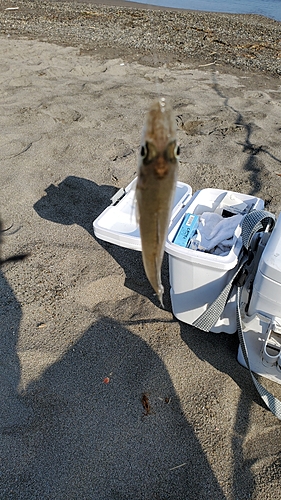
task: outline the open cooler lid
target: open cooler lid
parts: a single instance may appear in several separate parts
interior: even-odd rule
[[[127,248],[141,251],[141,242],[139,230],[139,226],[136,220],[135,190],[137,178],[135,178],[125,189],[121,188],[111,199],[113,203],[103,211],[93,222],[94,233],[96,237],[108,242]],[[178,181],[176,186],[171,217],[171,223],[176,215],[189,200],[192,195],[192,187],[182,182]]]
[[[262,254],[259,265],[259,270],[262,274],[276,282],[281,283],[281,214],[280,214],[277,221],[272,233],[269,239],[265,249]]]

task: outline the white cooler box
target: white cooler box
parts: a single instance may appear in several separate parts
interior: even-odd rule
[[[233,246],[227,256],[219,256],[185,248],[173,243],[173,239],[183,218],[187,212],[199,215],[206,211],[213,212],[227,193],[233,192],[216,189],[204,189],[197,192],[192,196],[192,188],[188,185],[178,181],[176,189],[168,234],[165,249],[169,256],[169,269],[172,307],[174,315],[180,320],[191,325],[207,307],[220,293],[229,280],[237,263],[242,244],[240,236],[241,228],[237,227]],[[125,189],[121,189],[112,199],[112,205],[105,209],[93,223],[94,232],[96,237],[120,246],[141,251],[141,243],[138,224],[135,215],[135,192],[136,178]],[[234,333],[236,329],[235,299],[233,295],[225,309],[223,315],[211,331],[218,332]],[[260,210],[265,206],[263,200],[252,196],[238,193],[233,193],[238,198],[252,208]]]
[[[244,338],[248,353],[251,370],[258,374],[270,379],[281,384],[281,214],[279,217],[260,259],[253,285],[252,295],[246,313],[245,309],[248,299],[246,290],[244,298],[242,292],[241,309],[241,315],[243,326]],[[238,360],[242,365],[247,366],[242,353],[241,347],[239,347],[238,356]]]
[[[223,190],[207,188],[196,192],[187,206],[178,214],[170,228],[165,248],[169,256],[169,266],[172,308],[175,316],[180,320],[191,325],[197,319],[218,296],[230,280],[234,271],[242,246],[240,225],[236,229],[234,243],[226,257],[181,247],[172,242],[186,212],[201,215],[205,212],[214,212],[227,192],[230,193],[253,209],[261,210],[265,207],[263,200],[252,196]],[[237,329],[236,316],[236,295],[234,291],[230,297],[222,315],[211,331],[216,332],[235,333]]]
[[[254,282],[253,286],[253,290],[248,312],[249,315],[258,312],[267,316],[272,317],[276,316],[281,317],[281,216],[279,216],[268,242],[262,254]]]
[[[123,247],[141,251],[141,241],[140,237],[139,226],[136,220],[136,205],[135,194],[136,178],[124,189],[122,188],[111,198],[112,204],[108,207],[94,220],[93,225],[95,236],[103,240],[117,245]],[[177,214],[186,204],[190,199],[192,195],[192,188],[188,185],[181,182],[177,182],[172,211],[171,216],[171,223]]]

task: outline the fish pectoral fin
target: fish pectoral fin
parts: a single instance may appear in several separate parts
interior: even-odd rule
[[[135,213],[136,222],[139,224],[140,218],[139,209],[136,196],[136,192],[134,196]]]

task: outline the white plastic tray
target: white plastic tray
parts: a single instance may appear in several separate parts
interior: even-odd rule
[[[126,188],[117,193],[112,200],[112,204],[108,207],[94,220],[93,225],[95,236],[103,240],[119,246],[136,250],[141,251],[141,242],[139,230],[139,226],[136,219],[136,212],[135,193],[136,179],[134,179]],[[178,180],[176,188],[171,215],[171,223],[176,215],[185,205],[191,197],[192,193],[192,188],[188,185]]]
[[[178,319],[191,325],[219,295],[231,278],[231,274],[238,261],[238,257],[242,247],[241,230],[240,224],[236,229],[234,243],[228,254],[223,256],[202,252],[179,246],[173,242],[176,233],[186,212],[200,215],[204,212],[214,212],[226,194],[233,192],[217,189],[207,188],[199,191],[194,194],[187,205],[179,212],[170,226],[165,248],[169,256],[169,279],[171,288],[170,293],[173,312]],[[235,297],[232,296],[218,321],[210,331],[216,332],[235,333],[236,329],[236,314]],[[233,193],[238,199],[246,203],[249,208],[263,209],[264,202],[259,198],[239,193]]]

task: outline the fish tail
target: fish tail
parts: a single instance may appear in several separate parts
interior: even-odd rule
[[[161,305],[164,310],[163,298],[164,288],[161,282],[159,289],[158,287],[157,295]]]
[[[163,300],[164,288],[161,281],[161,266],[162,258],[159,265],[158,261],[159,257],[155,257],[152,267],[150,263],[143,258],[143,262],[146,274],[150,283],[152,287],[156,293],[162,307],[164,309]]]

